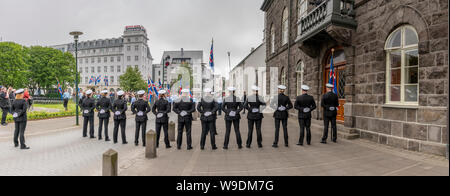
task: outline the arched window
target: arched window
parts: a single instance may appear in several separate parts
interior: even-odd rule
[[[288,43],[289,27],[289,13],[287,8],[285,8],[283,12],[282,21],[282,45],[284,45]]]
[[[300,18],[306,17],[307,13],[308,5],[308,1],[306,0],[298,0],[298,7],[297,5],[298,13],[298,20],[302,19]],[[296,33],[300,34],[301,32],[301,27],[299,23],[298,28],[298,32]]]
[[[400,27],[391,33],[386,42],[385,48],[387,56],[386,61],[387,59],[386,84],[387,85],[386,92],[386,104],[395,104],[418,105],[419,89],[419,63],[418,44],[419,42],[416,30],[412,26],[406,25]]]
[[[281,71],[281,82],[280,80],[281,84],[282,85],[286,85],[287,84],[286,81],[286,72],[284,68],[284,66]]]
[[[301,87],[303,84],[304,78],[303,80],[304,74],[304,65],[303,61],[300,61],[297,65],[296,73],[297,83],[297,95],[301,95]]]
[[[275,53],[275,29],[273,24],[271,25],[270,38],[270,48],[271,54]]]

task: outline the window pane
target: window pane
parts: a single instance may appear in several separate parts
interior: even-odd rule
[[[405,84],[418,84],[418,67],[414,67],[410,68],[406,68],[405,71]]]
[[[401,84],[401,69],[394,69],[392,70],[391,71],[391,84]]]
[[[417,36],[415,32],[411,29],[410,28],[406,28],[405,33],[405,43],[406,47],[408,45],[413,45],[418,44],[419,41]]]
[[[412,51],[407,51],[405,52],[405,56],[406,60],[405,61],[405,65],[406,67],[413,66],[418,66],[419,57],[418,50],[410,50]]]
[[[401,67],[401,52],[392,52],[390,55],[390,64],[391,68],[397,68]]]
[[[405,102],[417,102],[418,100],[418,86],[416,85],[406,85],[405,88]]]
[[[401,45],[401,30],[398,30],[392,34],[391,38],[388,43],[387,48],[400,47]]]
[[[396,102],[400,101],[400,86],[391,86],[390,90],[391,100],[392,101],[398,101]]]

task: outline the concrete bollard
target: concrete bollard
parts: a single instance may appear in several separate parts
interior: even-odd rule
[[[174,142],[175,140],[175,125],[176,125],[175,123],[171,121],[169,124],[168,134],[169,140],[169,141]]]
[[[115,150],[110,149],[103,154],[103,160],[102,175],[105,176],[118,176],[118,152],[114,151]]]
[[[156,132],[153,130],[151,130],[146,133],[146,142],[145,153],[145,157],[150,159],[155,158],[157,157],[157,153],[156,138]]]

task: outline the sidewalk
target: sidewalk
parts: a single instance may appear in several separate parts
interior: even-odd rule
[[[271,147],[274,137],[274,121],[270,114],[266,114],[263,123],[263,142],[264,148],[258,150],[256,142],[256,133],[254,133],[254,139],[252,148],[238,150],[234,132],[231,133],[229,151],[222,150],[224,138],[224,121],[222,116],[217,120],[218,135],[215,140],[220,150],[212,151],[208,139],[205,151],[201,151],[199,145],[201,129],[200,121],[194,121],[192,135],[194,151],[186,151],[186,136],[183,137],[183,150],[176,150],[175,143],[172,143],[173,149],[158,148],[158,159],[145,159],[143,151],[130,159],[122,160],[119,153],[119,174],[124,176],[128,175],[139,176],[247,176],[308,176],[312,175],[355,176],[373,175],[378,176],[393,176],[398,175],[419,176],[430,175],[449,176],[449,162],[443,157],[403,151],[361,140],[350,141],[346,140],[339,140],[337,144],[332,143],[325,145],[319,143],[322,130],[314,126],[312,132],[312,146],[299,147],[295,145],[299,137],[298,122],[292,119],[288,120],[290,148],[284,148],[283,134],[280,132],[280,148],[275,149]],[[241,121],[241,133],[244,144],[247,138],[247,121],[244,117]],[[154,128],[151,124],[148,128]]]

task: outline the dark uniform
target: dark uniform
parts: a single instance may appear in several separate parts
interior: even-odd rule
[[[25,145],[25,141],[24,134],[27,123],[27,111],[28,105],[26,100],[22,99],[18,99],[13,102],[12,107],[13,118],[15,122],[14,143],[16,148],[17,147],[19,146],[19,137],[20,139],[20,143],[21,149],[25,149],[29,148]],[[13,117],[16,116],[18,117]]]
[[[313,97],[307,94],[303,94],[303,95],[297,97],[296,101],[294,105],[295,109],[298,110],[298,118],[300,129],[300,136],[298,145],[303,145],[305,133],[305,128],[306,130],[306,140],[308,145],[312,144],[311,143],[311,129],[310,131],[311,123],[311,119],[312,117],[311,112],[315,110],[317,106]]]
[[[248,131],[247,148],[250,148],[252,143],[253,130],[254,126],[256,126],[257,138],[258,147],[262,148],[262,134],[261,130],[262,120],[264,117],[262,112],[265,108],[266,104],[263,100],[263,98],[257,95],[252,95],[250,96],[249,96],[244,105],[244,107],[248,112],[247,116],[248,120]]]
[[[187,129],[186,130],[187,144],[187,149],[190,150],[192,149],[192,139],[191,134],[192,122],[193,118],[192,113],[195,112],[195,104],[192,99],[183,97],[174,103],[174,107],[173,110],[177,115],[178,113],[178,128],[177,145],[177,149],[181,149],[183,133],[183,128]],[[181,116],[182,111],[186,112],[186,116]]]
[[[211,144],[213,150],[217,149],[215,141],[215,123],[217,118],[216,114],[219,108],[218,104],[214,99],[214,98],[210,96],[208,97],[202,98],[201,102],[198,104],[197,109],[201,114],[202,131],[201,136],[201,140],[200,145],[203,150],[206,142],[206,137],[208,133],[210,134]]]
[[[5,92],[0,92],[0,108],[2,111],[1,125],[5,125],[6,123],[6,119],[8,112],[9,114],[10,108],[10,102]]]
[[[90,138],[95,138],[94,135],[94,110],[96,106],[94,98],[88,97],[87,98],[83,99],[81,104],[81,108],[84,119],[83,130],[83,137],[87,137],[88,123],[89,125],[89,130]]]
[[[228,149],[230,135],[232,123],[234,126],[235,133],[236,135],[237,143],[239,148],[242,148],[242,140],[240,132],[240,126],[239,128],[241,118],[240,113],[243,109],[243,105],[239,98],[233,95],[229,95],[231,96],[226,97],[223,104],[222,109],[225,114],[226,131],[224,145],[224,149]],[[236,115],[232,116],[231,117],[230,113],[234,113]]]
[[[157,135],[157,140],[156,138],[157,146],[158,147],[159,147],[159,143],[161,132],[161,128],[163,128],[164,134],[164,140],[166,147],[166,148],[170,148],[170,142],[168,136],[168,129],[169,117],[168,115],[171,111],[171,104],[165,99],[160,99],[155,102],[155,103],[152,108],[152,112],[156,117],[155,123],[156,122],[155,127]]]
[[[103,97],[97,102],[96,107],[99,112],[98,111],[99,123],[98,134],[99,140],[102,140],[102,128],[104,125],[105,135],[105,141],[110,141],[108,132],[108,128],[110,116],[110,112],[112,107],[111,103],[109,99],[105,97]]]
[[[141,128],[142,139],[143,145],[144,147],[146,144],[146,129],[148,118],[147,113],[151,112],[151,108],[148,103],[148,102],[142,99],[139,99],[132,104],[131,108],[132,112],[136,115],[135,119],[136,123],[135,140],[135,145],[137,146],[139,142],[139,134]]]
[[[332,131],[332,141],[335,142],[337,141],[337,133],[336,120],[337,112],[339,105],[339,101],[338,97],[335,93],[331,92],[329,92],[324,95],[323,94],[321,105],[323,107],[324,111],[323,120],[324,118],[324,134],[322,139],[322,143],[326,143],[326,141],[328,137],[328,130],[329,124],[331,121]]]
[[[287,126],[289,115],[288,111],[293,108],[292,102],[291,101],[287,95],[280,93],[278,96],[274,97],[273,101],[271,103],[271,108],[275,110],[273,117],[274,117],[275,121],[275,132],[274,147],[277,147],[279,139],[280,122],[282,124],[283,128],[285,146],[288,146],[288,131]]]
[[[126,119],[127,103],[123,98],[121,98],[114,101],[112,112],[113,111],[114,113],[114,124],[113,139],[114,143],[117,143],[118,138],[119,124],[121,129],[122,142],[123,144],[127,144],[126,138],[126,134],[125,130],[126,126]],[[117,113],[118,115],[115,114]]]

